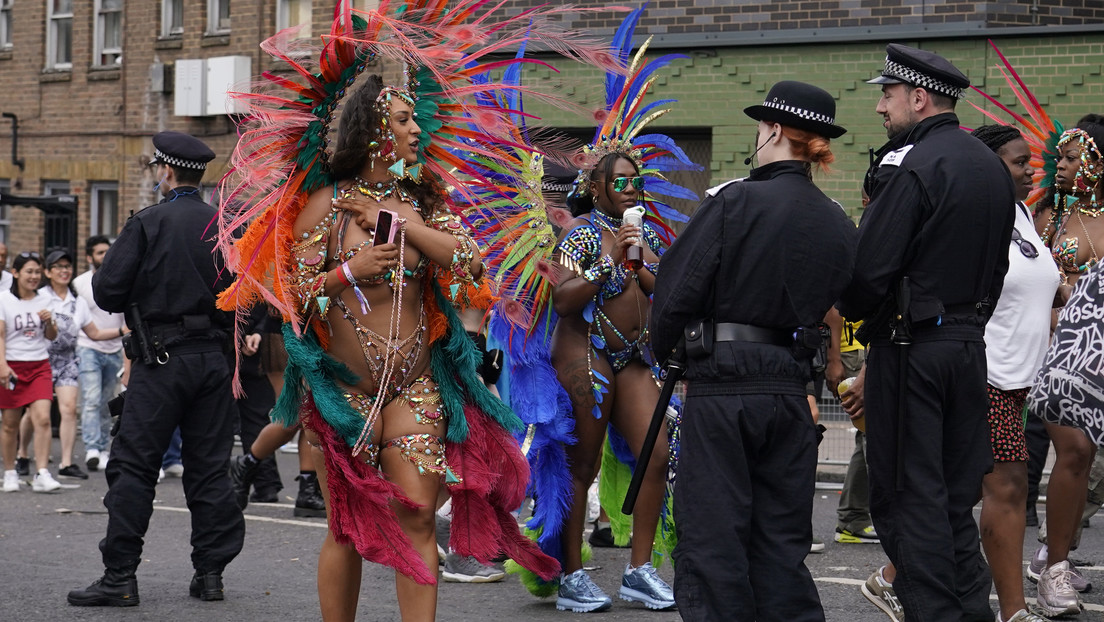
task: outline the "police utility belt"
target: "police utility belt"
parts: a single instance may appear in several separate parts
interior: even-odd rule
[[[127,311],[127,319],[132,331],[123,337],[123,347],[127,358],[148,365],[167,364],[171,353],[181,353],[221,351],[227,340],[227,332],[212,325],[211,318],[205,315],[183,316],[180,322],[161,324],[148,324],[142,318],[136,305],[132,305]]]
[[[740,342],[757,343],[787,348],[796,359],[811,361],[814,373],[822,371],[826,362],[827,345],[830,339],[830,331],[826,324],[820,323],[811,327],[800,326],[792,330],[761,327],[747,324],[726,322],[717,323],[711,320],[699,320],[688,325],[685,332],[687,355],[692,358],[703,358],[712,354],[714,342]]]

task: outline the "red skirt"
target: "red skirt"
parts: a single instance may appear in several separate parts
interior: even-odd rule
[[[9,366],[16,377],[15,390],[9,390],[8,385],[0,386],[0,409],[12,409],[24,407],[38,400],[53,400],[53,389],[51,368],[48,359],[39,361],[8,361]]]

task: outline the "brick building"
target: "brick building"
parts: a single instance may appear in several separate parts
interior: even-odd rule
[[[851,130],[833,145],[838,158],[832,175],[818,181],[828,193],[857,213],[859,181],[866,167],[868,151],[886,140],[873,110],[879,91],[861,81],[878,73],[888,40],[935,50],[953,60],[975,82],[1015,109],[1019,106],[995,68],[996,56],[985,41],[993,39],[1056,118],[1070,126],[1085,112],[1104,112],[1104,6],[1097,0],[997,0],[989,2],[942,2],[934,0],[823,0],[756,2],[741,0],[652,0],[638,30],[638,43],[650,35],[656,52],[680,51],[688,58],[676,60],[656,84],[655,97],[676,97],[681,103],[658,123],[676,138],[705,171],[679,179],[697,190],[747,172],[741,161],[752,149],[753,125],[739,110],[761,100],[772,83],[783,78],[805,80],[826,88],[837,98],[838,122]],[[200,136],[219,154],[205,179],[211,184],[223,173],[236,136],[221,93],[232,80],[282,68],[259,51],[258,42],[284,26],[307,22],[310,37],[328,31],[333,0],[0,0],[0,168],[0,193],[23,196],[74,195],[78,201],[76,240],[93,233],[116,234],[129,213],[155,201],[152,176],[145,165],[152,150],[148,137],[161,130],[181,130]],[[547,83],[578,102],[595,108],[601,104],[600,80],[593,72],[553,59],[561,73],[531,67],[525,79]],[[0,237],[14,251],[43,248],[44,217],[38,210],[0,205]],[[531,108],[552,125],[587,137],[587,121],[534,104]],[[613,12],[593,14],[571,25],[608,39],[621,18]],[[965,126],[981,125],[983,117],[965,102],[958,107]],[[12,158],[12,114],[18,122],[18,167]],[[509,9],[520,11],[544,0],[513,0]],[[367,8],[376,0],[352,0],[358,8]],[[609,3],[584,0],[575,4],[599,6]],[[193,91],[207,87],[206,99]]]

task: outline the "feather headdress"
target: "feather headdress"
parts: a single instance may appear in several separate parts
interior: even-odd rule
[[[1058,149],[1058,142],[1064,130],[1060,122],[1051,118],[1042,107],[1038,100],[993,41],[989,40],[990,45],[999,57],[1001,64],[997,66],[1011,91],[1027,112],[1027,117],[1012,110],[984,91],[974,86],[970,87],[1010,117],[1012,121],[984,109],[973,102],[968,102],[987,118],[1001,125],[1011,125],[1018,122],[1026,131],[1025,136],[1032,154],[1031,164],[1037,170],[1034,179],[1035,187],[1025,203],[1032,206],[1053,189],[1057,169]]]
[[[295,317],[295,295],[287,288],[292,225],[309,193],[334,181],[325,163],[330,126],[343,97],[374,59],[387,59],[412,68],[410,85],[417,98],[415,109],[423,132],[419,161],[445,185],[463,189],[467,174],[476,174],[456,152],[465,151],[496,160],[504,147],[516,146],[510,127],[512,113],[487,94],[519,88],[472,77],[522,62],[542,63],[532,59],[487,60],[488,55],[534,41],[551,50],[616,72],[616,59],[581,36],[557,26],[553,17],[584,9],[546,5],[505,17],[501,5],[483,0],[382,0],[377,10],[361,13],[343,4],[319,53],[316,72],[306,66],[301,45],[294,50],[294,31],[284,31],[265,41],[261,48],[295,72],[298,81],[268,72],[250,91],[232,94],[249,109],[239,128],[240,140],[231,158],[231,170],[220,183],[219,243],[238,279],[219,299],[221,309],[244,308],[259,298],[278,308],[287,320]],[[548,97],[532,89],[530,96]]]

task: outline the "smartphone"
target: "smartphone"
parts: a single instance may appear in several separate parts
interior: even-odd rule
[[[17,377],[13,372],[10,376],[7,384],[8,390],[14,391],[16,387]]]
[[[395,242],[399,230],[400,224],[398,214],[392,211],[380,209],[378,213],[373,244],[375,246]]]

